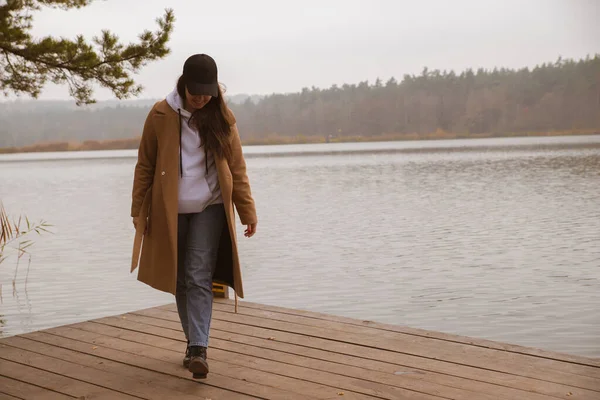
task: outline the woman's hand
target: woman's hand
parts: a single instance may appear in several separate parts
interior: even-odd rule
[[[248,238],[252,237],[256,232],[257,228],[257,223],[253,223],[253,224],[246,225],[246,229],[244,235]]]

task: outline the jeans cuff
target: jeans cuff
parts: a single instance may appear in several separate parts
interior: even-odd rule
[[[198,346],[208,348],[208,343],[204,342],[190,342],[189,346]]]

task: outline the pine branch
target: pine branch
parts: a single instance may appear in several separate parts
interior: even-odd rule
[[[154,33],[147,30],[140,34],[138,43],[122,44],[116,35],[107,30],[102,31],[101,37],[93,37],[91,44],[80,35],[73,40],[49,36],[34,40],[29,33],[31,26],[31,18],[25,11],[47,6],[66,9],[83,7],[91,4],[91,0],[9,0],[8,5],[0,8],[0,56],[0,91],[28,94],[36,99],[48,80],[57,84],[67,84],[71,95],[78,105],[94,103],[92,85],[95,83],[112,91],[119,100],[140,94],[142,87],[136,84],[131,75],[136,73],[150,62],[163,58],[171,52],[167,45],[173,29],[174,15],[172,10],[166,9],[163,17],[157,20],[158,28]]]

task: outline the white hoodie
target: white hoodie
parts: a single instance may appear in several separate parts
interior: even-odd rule
[[[183,103],[175,88],[167,97],[166,101],[176,113],[181,113],[181,160],[182,170],[179,175],[179,187],[178,194],[179,214],[201,212],[210,205],[222,202],[221,192],[218,180],[218,175],[212,154],[206,152],[204,146],[200,147],[201,141],[199,135],[188,123],[191,114],[183,108]]]

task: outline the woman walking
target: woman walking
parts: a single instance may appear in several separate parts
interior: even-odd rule
[[[175,89],[163,100],[155,104],[146,119],[139,149],[133,184],[131,214],[136,231],[132,260],[132,272],[139,265],[138,279],[156,289],[174,294],[183,331],[188,341],[183,363],[196,378],[205,378],[208,372],[207,351],[213,299],[212,282],[231,286],[237,295],[243,298],[242,280],[236,241],[234,204],[242,223],[246,225],[245,236],[252,237],[256,232],[257,218],[248,178],[235,118],[226,105],[218,81],[217,65],[209,55],[197,54],[187,58]]]

